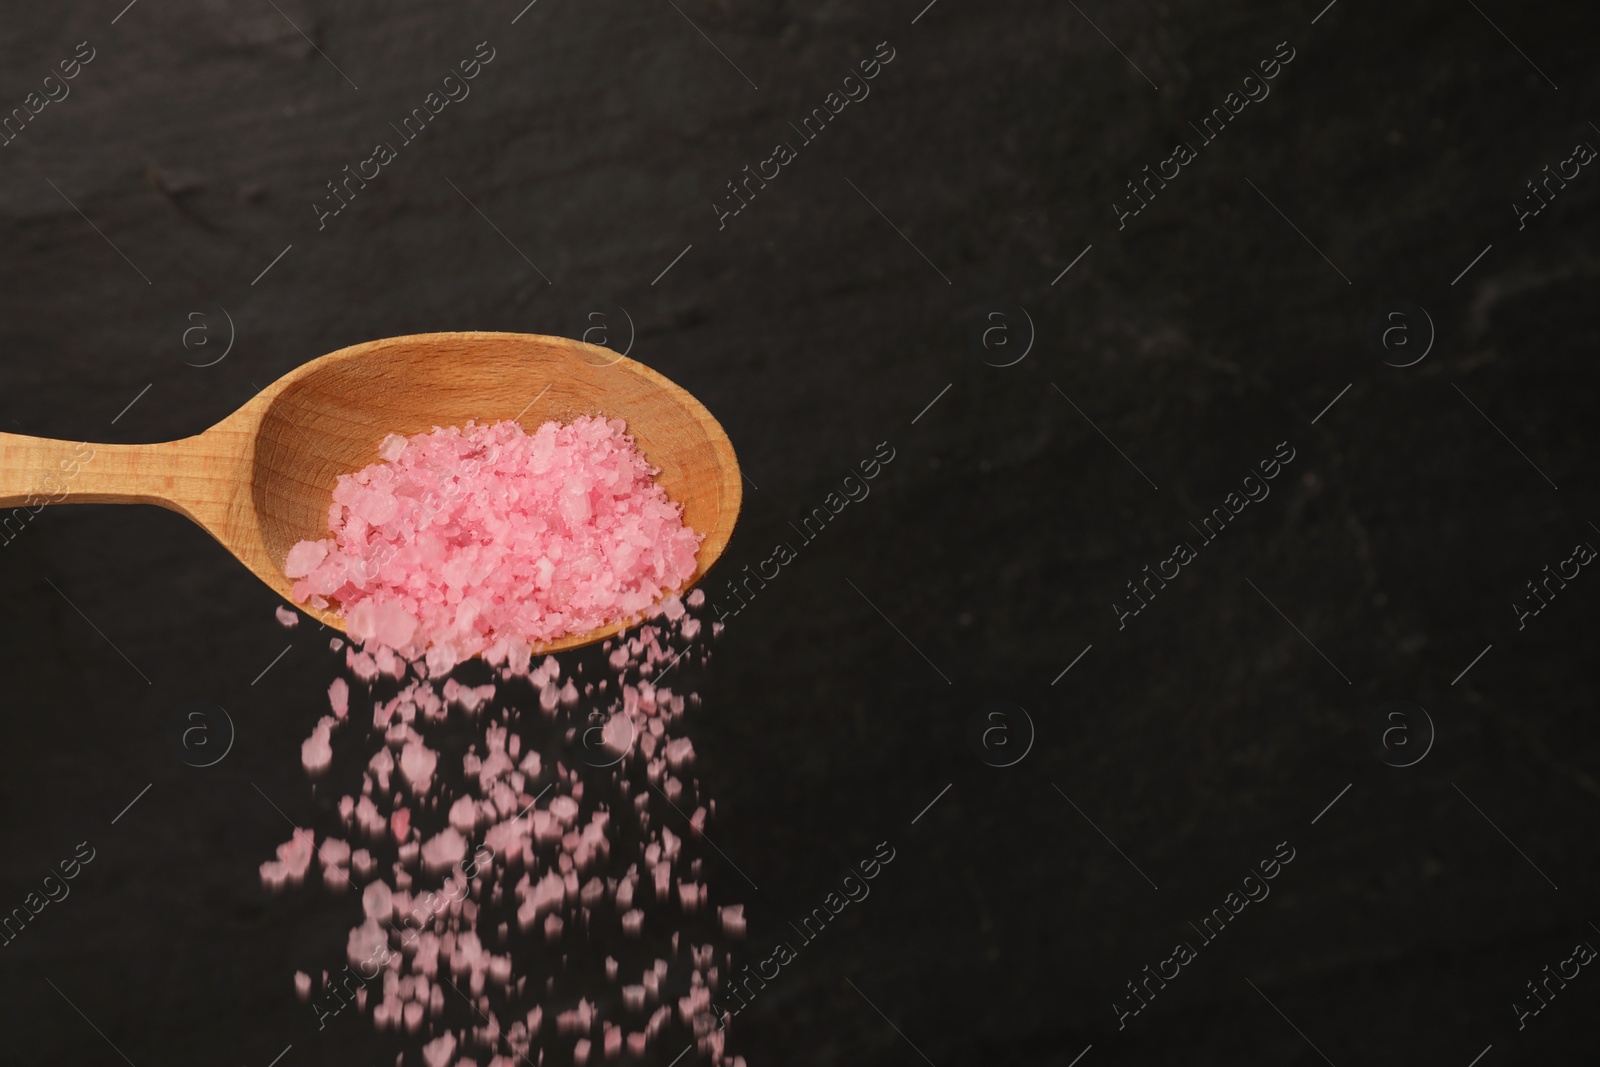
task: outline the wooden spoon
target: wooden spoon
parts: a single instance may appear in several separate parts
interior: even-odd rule
[[[293,605],[290,580],[282,572],[287,551],[298,541],[328,537],[327,514],[336,478],[378,461],[377,446],[389,432],[408,435],[441,427],[515,419],[530,431],[549,419],[568,422],[582,414],[621,417],[668,495],[683,506],[683,521],[704,535],[690,587],[708,571],[726,547],[741,508],[742,478],[733,448],[721,426],[698,400],[662,375],[606,348],[558,337],[490,332],[415,334],[363,343],[330,353],[290,372],[202,434],[162,444],[92,445],[0,433],[0,509],[0,528],[10,537],[49,502],[157,504],[179,512],[203,527],[264,582]],[[619,623],[540,645],[538,652],[559,651],[604,639],[625,628]],[[336,611],[294,606],[341,632],[345,624]]]

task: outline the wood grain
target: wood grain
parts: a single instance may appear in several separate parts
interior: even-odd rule
[[[368,342],[332,352],[281,377],[212,429],[182,440],[146,445],[89,445],[0,433],[0,509],[31,509],[65,491],[61,502],[156,504],[177,511],[206,529],[269,586],[293,604],[283,566],[288,549],[299,540],[328,537],[326,514],[337,477],[377,461],[377,444],[389,433],[413,434],[441,427],[516,418],[529,432],[551,418],[565,423],[582,414],[622,418],[669,496],[682,505],[686,523],[704,535],[690,587],[700,580],[721,555],[733,533],[742,500],[742,478],[731,442],[710,412],[688,392],[646,366],[602,347],[559,337],[507,333],[459,332],[412,335]],[[539,651],[557,651],[598,641],[625,628],[621,623],[539,646]],[[336,629],[345,628],[337,613],[294,606]]]

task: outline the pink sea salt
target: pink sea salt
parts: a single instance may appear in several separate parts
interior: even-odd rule
[[[725,1011],[710,999],[726,989],[736,962],[716,941],[744,936],[743,908],[728,902],[702,868],[703,831],[718,811],[694,774],[698,754],[683,733],[685,710],[700,704],[692,689],[676,694],[664,680],[690,687],[697,640],[712,628],[691,626],[704,594],[661,599],[648,621],[585,658],[532,657],[529,642],[498,635],[480,663],[462,665],[459,678],[421,667],[416,652],[381,645],[376,635],[337,653],[351,679],[328,687],[328,707],[313,730],[316,781],[327,832],[298,831],[261,870],[263,884],[276,889],[301,881],[316,856],[329,891],[355,895],[346,936],[326,946],[344,970],[301,982],[320,1020],[349,1007],[404,1044],[404,1063],[432,1067],[519,1067],[524,1063],[638,1063],[680,1023],[687,1034],[660,1049],[662,1062],[680,1053],[689,1035],[709,1067],[744,1067],[726,1051]],[[603,975],[568,963],[610,947],[628,962],[605,956]],[[437,649],[418,616],[417,644]]]
[[[438,429],[403,439],[391,434],[380,447],[381,461],[338,479],[329,513],[329,539],[299,542],[289,552],[284,569],[298,601],[336,601],[354,641],[393,648],[411,661],[425,656],[430,671],[445,674],[455,663],[492,649],[509,655],[508,639],[539,643],[636,616],[693,576],[700,535],[682,523],[681,506],[669,499],[620,420],[581,416],[566,426],[548,421],[530,436],[514,421]]]

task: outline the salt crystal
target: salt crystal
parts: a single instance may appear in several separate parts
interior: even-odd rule
[[[463,833],[470,833],[475,827],[478,820],[478,808],[476,802],[470,797],[463,796],[457,799],[449,810],[448,819],[451,826]]]
[[[363,797],[355,803],[355,821],[369,837],[379,837],[389,823],[378,811],[378,805],[374,805],[372,797]]]
[[[455,1052],[457,1043],[453,1034],[447,1032],[434,1040],[423,1046],[422,1051],[423,1060],[428,1067],[447,1067],[451,1062]]]
[[[682,933],[705,926],[682,916],[709,907],[697,839],[714,807],[692,775],[696,753],[678,725],[699,696],[660,685],[666,667],[701,635],[704,592],[675,593],[693,572],[700,535],[686,528],[617,420],[581,419],[566,428],[551,422],[532,435],[505,423],[386,438],[379,463],[339,479],[328,514],[330,537],[296,548],[296,600],[340,609],[353,643],[329,642],[353,678],[368,683],[372,725],[368,750],[346,752],[352,698],[344,676],[333,683],[304,760],[309,768],[330,768],[336,738],[342,767],[362,775],[362,787],[336,799],[339,823],[384,858],[335,838],[323,842],[322,878],[333,892],[358,889],[362,912],[343,949],[364,977],[354,996],[378,1029],[413,1034],[401,1058],[433,1067],[510,1067],[537,1060],[647,1059],[678,1011],[710,1067],[732,1067],[710,999],[728,989],[713,963],[715,944],[691,944],[692,972],[676,974]],[[678,906],[651,915],[665,956],[623,988],[616,958],[605,957],[604,978],[613,995],[557,1013],[557,1000],[585,992],[575,953],[603,943],[602,930],[643,937],[641,878]],[[594,626],[599,618],[631,628],[581,663],[532,652],[535,644]],[[277,890],[303,879],[315,839],[301,830],[260,870],[264,886]],[[595,768],[544,763],[540,749],[593,754],[593,733],[578,746],[576,732],[598,723],[602,745],[624,757],[638,741],[642,758]],[[521,974],[510,949],[543,933],[551,967]],[[745,936],[743,906],[727,905],[712,917],[723,938]],[[544,1009],[527,999],[547,1001],[558,1025],[535,1053]],[[470,1002],[464,1015],[446,1009],[449,983]],[[689,813],[690,846],[663,825]]]
[[[631,746],[636,734],[632,719],[620,711],[609,718],[602,729],[601,738],[603,746],[613,752],[620,754],[625,753]]]
[[[535,885],[530,900],[535,915],[545,912],[551,912],[565,900],[566,890],[561,878],[554,872],[550,872]]]
[[[346,649],[347,665],[357,677],[363,681],[370,682],[378,676],[378,668],[373,656],[359,649],[353,644]]]
[[[675,771],[680,771],[694,760],[694,752],[691,740],[687,737],[670,739],[665,746],[664,753],[670,767]]]
[[[268,866],[274,866],[273,874],[280,884],[299,885],[310,865],[314,850],[313,831],[297,828],[288,842],[277,847],[277,860],[275,864],[263,864],[261,869],[264,882],[268,880]]]
[[[379,749],[369,762],[368,769],[380,790],[387,793],[390,788],[391,776],[395,766],[395,761],[389,749],[385,747]]]
[[[386,882],[376,881],[369,884],[365,889],[362,896],[363,911],[368,919],[379,922],[387,921],[394,912],[394,897]]]
[[[325,866],[341,866],[348,862],[351,852],[351,848],[347,841],[339,839],[327,839],[319,851],[319,855]]]
[[[286,628],[293,628],[299,623],[299,615],[295,612],[280,605],[275,608],[275,616],[280,625]]]
[[[347,957],[352,967],[365,967],[387,944],[387,932],[374,920],[368,919],[365,923],[351,930],[347,943]]]
[[[579,811],[578,805],[570,796],[558,796],[551,801],[548,811],[555,818],[564,826],[570,826],[574,822]]]
[[[312,734],[302,745],[302,764],[309,775],[319,775],[328,768],[332,757],[330,731],[336,720],[330,717],[320,720],[314,728]]]
[[[327,556],[329,547],[327,543],[319,541],[302,541],[290,548],[285,563],[285,576],[291,579],[301,578],[309,574],[323,562]]]
[[[413,658],[428,649],[428,668],[436,675],[510,637],[522,642],[547,641],[635,616],[692,577],[701,535],[683,524],[680,506],[668,498],[620,421],[581,416],[565,427],[549,421],[530,436],[514,421],[433,431],[406,439],[391,434],[380,447],[382,462],[338,478],[329,512],[329,539],[299,542],[290,551],[284,568],[297,600],[328,596],[338,601],[352,639],[382,643]],[[448,481],[455,492],[439,501],[437,510],[400,505],[399,486],[443,485]],[[461,467],[458,444],[495,456],[466,474]],[[524,570],[503,565],[513,557],[538,561]],[[447,540],[449,529],[470,536],[466,543]],[[682,612],[674,597],[666,610]]]
[[[429,788],[437,762],[437,754],[418,741],[414,740],[406,744],[401,754],[399,765],[402,774],[416,793],[425,793]]]
[[[463,859],[467,850],[467,842],[454,827],[448,827],[422,845],[422,858],[425,870],[436,873],[451,867]]]
[[[343,678],[336,678],[329,686],[328,693],[331,709],[337,718],[342,719],[348,715],[349,689],[348,682]]]
[[[378,449],[378,453],[383,459],[391,462],[398,459],[405,450],[408,442],[404,436],[396,434],[389,434],[381,442]]]
[[[652,869],[654,880],[655,894],[657,899],[664,899],[668,896],[671,872],[670,862],[661,862],[654,865]]]

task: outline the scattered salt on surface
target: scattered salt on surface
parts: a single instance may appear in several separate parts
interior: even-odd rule
[[[292,610],[280,605],[275,609],[275,613],[278,623],[285,628],[293,628],[299,623],[299,615]]]

